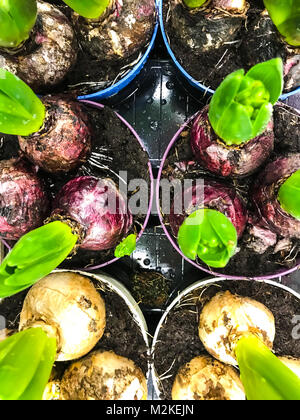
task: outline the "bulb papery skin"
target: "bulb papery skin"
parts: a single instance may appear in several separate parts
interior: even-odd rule
[[[214,8],[218,10],[219,11],[225,11],[229,13],[244,13],[249,7],[246,1],[244,0],[208,0],[202,4],[204,5],[199,6],[202,8],[208,7],[206,8]],[[175,4],[180,2],[181,1],[185,4],[185,0],[174,0]],[[196,8],[196,5],[192,7]],[[190,6],[192,10],[194,9]],[[195,4],[197,3],[196,1]]]
[[[126,59],[135,54],[140,50],[145,47],[150,40],[153,32],[156,17],[155,0],[139,0],[121,1],[119,0],[114,2],[114,7],[110,7],[99,19],[86,19],[74,13],[72,18],[78,39],[83,50],[90,55],[91,59],[102,61],[110,61],[115,62]]]
[[[0,162],[0,237],[9,240],[18,240],[21,236],[42,225],[45,217],[49,214],[50,208],[49,200],[44,186],[42,182],[31,167],[21,159],[13,159],[9,160],[4,160]]]
[[[82,109],[79,103],[59,96],[47,96],[43,98],[43,102],[47,110],[47,116],[45,122],[45,127],[38,132],[28,137],[19,137],[19,144],[21,149],[29,160],[45,171],[51,173],[61,173],[68,172],[75,169],[80,165],[86,162],[91,152],[92,142],[91,128],[87,116]]]
[[[140,368],[135,365],[133,361],[115,354],[113,351],[98,351],[92,353],[83,359],[72,364],[64,374],[61,384],[62,400],[143,400],[147,399],[147,386],[146,379]]]
[[[65,15],[55,6],[46,2],[38,1],[38,16],[36,26],[31,38],[32,47],[15,55],[3,54],[0,55],[0,67],[5,69],[15,74],[31,87],[36,92],[40,92],[47,88],[52,87],[62,82],[75,63],[77,59],[78,46],[75,34],[71,24]]]
[[[247,222],[247,212],[243,203],[235,190],[231,187],[212,180],[204,179],[204,182],[185,189],[183,193],[176,194],[173,201],[170,213],[170,225],[174,236],[177,236],[180,227],[188,215],[189,215],[198,209],[209,208],[216,210],[224,214],[232,223],[236,229],[239,238],[242,236]],[[176,207],[178,203],[183,203],[185,208],[178,212]]]
[[[73,179],[62,188],[55,199],[53,215],[58,215],[67,217],[77,222],[84,230],[85,236],[79,247],[83,249],[98,251],[114,248],[126,235],[132,225],[133,220],[131,212],[127,208],[127,204],[125,199],[113,181],[109,179],[99,179],[94,177],[86,176]]]
[[[44,390],[42,400],[47,401],[59,400],[60,398],[61,393],[60,388],[61,377],[61,373],[59,369],[57,369],[57,366],[54,366],[52,370],[51,375],[47,384]]]
[[[58,381],[49,381],[44,391],[42,400],[46,401],[60,400],[60,381],[56,380]]]
[[[211,172],[224,177],[242,177],[247,176],[255,172],[266,160],[270,155],[274,149],[274,127],[273,120],[270,121],[264,133],[253,139],[239,146],[227,146],[215,133],[208,119],[208,113],[209,107],[206,105],[193,122],[191,134],[191,145],[194,155],[199,163]]]
[[[300,169],[300,153],[295,153],[279,158],[268,164],[265,168],[259,175],[254,185],[252,192],[252,199],[256,208],[256,212],[258,217],[265,226],[275,233],[287,238],[300,238],[300,220],[297,219],[285,212],[278,200],[278,193],[280,185],[290,177],[295,172]]]
[[[57,348],[58,348],[57,361],[65,361],[77,359],[87,354],[97,343],[103,335],[106,323],[105,302],[88,278],[69,272],[62,273],[53,273],[43,279],[31,288],[25,299],[20,318],[20,331],[34,327],[42,327],[47,332],[56,330]]]
[[[177,42],[185,52],[190,52],[191,56],[195,56],[195,64],[198,59],[202,61],[207,54],[212,54],[216,64],[222,56],[224,50],[228,50],[228,45],[235,43],[240,39],[240,32],[245,24],[247,7],[242,11],[229,10],[229,12],[217,6],[217,2],[224,4],[224,0],[217,0],[213,3],[212,1],[204,4],[201,8],[190,9],[184,5],[182,0],[173,0],[169,2],[168,20],[166,28],[168,32],[176,34],[176,43],[173,48],[174,41],[170,35],[170,43],[173,50]],[[226,63],[227,75],[235,70],[233,63],[235,55],[228,51]],[[200,73],[193,74],[194,78],[203,82],[207,79],[208,73],[206,67],[201,66],[206,69],[202,72],[199,65]],[[215,72],[217,86],[223,78]],[[185,67],[187,63],[181,62],[181,66]],[[205,86],[209,86],[208,82]]]
[[[259,338],[267,346],[272,349],[273,343],[275,336],[275,322],[273,314],[261,303],[250,298],[233,295],[228,291],[217,294],[205,305],[200,315],[199,324],[199,337],[207,351],[217,359],[224,363],[231,365],[237,365],[235,353],[235,347],[240,338],[246,335],[253,334]]]
[[[226,365],[208,356],[200,356],[193,359],[180,368],[175,379],[172,390],[172,400],[244,400],[246,399],[242,383],[236,370],[231,366]]]
[[[291,357],[285,356],[287,357],[279,357],[279,360],[282,362],[292,371],[300,378],[300,359],[296,359]]]
[[[247,2],[244,0],[212,0],[212,1],[211,5],[216,8],[224,10],[230,13],[244,13],[245,11],[248,7]]]
[[[297,55],[294,54],[294,50],[290,47],[290,54],[291,56],[287,59],[285,67],[285,84],[286,90],[290,91],[296,88],[300,85],[300,48],[298,47],[297,51]]]

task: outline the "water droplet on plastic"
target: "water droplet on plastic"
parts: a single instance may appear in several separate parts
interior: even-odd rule
[[[155,100],[151,97],[146,100],[147,104],[152,104],[154,101]]]
[[[173,82],[170,81],[166,83],[166,85],[167,89],[171,90],[174,89],[175,86]]]
[[[166,99],[162,99],[161,101],[161,105],[166,105],[167,104],[167,100]]]
[[[146,258],[148,259],[146,259],[143,261],[144,265],[149,266],[150,264],[150,259]]]
[[[164,69],[163,72],[164,75],[168,76],[172,76],[173,75],[173,71],[170,69]]]
[[[150,127],[153,131],[157,131],[159,127],[159,123],[156,121],[151,121],[150,123]]]

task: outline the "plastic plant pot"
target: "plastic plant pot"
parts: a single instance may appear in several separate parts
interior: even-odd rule
[[[97,101],[111,97],[119,93],[123,89],[129,85],[138,75],[142,70],[145,65],[154,46],[159,27],[158,16],[157,18],[157,22],[155,26],[152,38],[145,52],[137,64],[122,78],[117,82],[107,88],[97,92],[90,94],[79,96],[78,99],[83,100],[93,100]],[[162,0],[156,0],[157,16],[159,15],[160,1]]]
[[[102,350],[101,345],[101,339],[105,341],[103,349],[113,351],[120,356],[127,357],[132,360],[135,355],[135,362],[138,367],[140,362],[143,367],[144,373],[148,382],[150,375],[150,350],[148,336],[148,328],[143,314],[138,305],[126,287],[115,278],[100,271],[96,274],[77,270],[55,270],[52,274],[66,273],[66,272],[80,275],[89,279],[99,291],[106,303],[106,318],[116,316],[117,318],[116,322],[120,322],[119,314],[123,314],[122,322],[124,325],[120,327],[120,331],[123,330],[126,335],[127,343],[130,334],[132,334],[132,341],[130,341],[130,349],[123,344],[124,348],[119,351],[115,348],[116,342],[110,335],[114,330],[116,326],[107,321],[106,326],[108,333],[107,338],[105,331],[103,336],[91,351]],[[20,311],[19,310],[22,305],[28,290],[7,299],[0,299],[0,309],[1,317],[6,318],[6,328],[14,330],[18,328],[18,323],[17,319]],[[63,371],[68,367],[65,362],[61,362]],[[9,305],[11,312],[7,317],[8,305]],[[11,315],[15,311],[16,315],[16,320]],[[134,344],[132,349],[132,343],[136,338],[136,344]],[[55,367],[56,368],[60,362],[56,362]],[[133,323],[135,331],[133,333]],[[133,354],[136,349],[137,354]],[[128,312],[126,315],[124,311]],[[125,354],[132,352],[131,354]]]
[[[168,52],[177,68],[179,71],[189,83],[192,86],[198,89],[206,94],[214,94],[214,90],[206,86],[198,81],[187,72],[179,62],[176,57],[170,45],[167,34],[165,29],[163,11],[163,1],[166,0],[161,0],[159,7],[159,21],[163,39]],[[285,100],[290,97],[300,92],[300,86],[292,91],[287,93],[282,94],[280,98],[281,100]]]
[[[244,273],[240,271],[237,273],[231,273],[226,271],[226,267],[222,269],[215,270],[209,267],[200,261],[194,261],[186,257],[180,249],[176,239],[171,230],[170,226],[166,225],[163,213],[161,207],[161,182],[163,179],[163,172],[166,166],[166,162],[169,156],[174,149],[177,143],[181,138],[182,133],[186,133],[191,126],[191,124],[198,115],[198,112],[186,122],[176,133],[170,142],[165,152],[159,169],[156,187],[156,199],[158,215],[164,232],[174,248],[180,255],[184,259],[197,268],[209,274],[210,276],[225,277],[229,279],[238,279],[242,278],[247,279],[262,280],[273,279],[287,275],[299,269],[300,265],[300,258],[298,257],[294,262],[292,267],[286,267],[278,266],[270,272],[264,272],[258,275],[253,275],[250,273]],[[211,174],[206,171],[205,173],[208,178]],[[176,165],[172,165],[172,170],[174,171]],[[221,180],[226,182],[226,178]],[[202,173],[198,176],[201,178]]]
[[[201,280],[189,286],[180,293],[178,295],[167,308],[164,313],[157,326],[152,343],[152,354],[151,375],[156,395],[160,399],[166,399],[164,392],[166,386],[169,395],[170,384],[174,382],[178,369],[194,357],[202,355],[208,355],[199,338],[197,325],[191,325],[192,322],[198,323],[199,315],[199,309],[194,309],[196,306],[203,307],[203,302],[205,303],[220,291],[230,290],[231,293],[249,297],[262,303],[273,312],[276,322],[276,329],[284,329],[285,322],[282,323],[280,308],[283,302],[276,302],[276,298],[273,298],[273,307],[268,306],[272,299],[268,302],[268,297],[263,293],[267,291],[282,298],[284,295],[290,299],[289,304],[293,303],[293,309],[300,307],[300,294],[282,284],[270,280],[258,281],[257,282],[242,280],[230,280],[223,278],[210,278],[205,280]],[[183,330],[178,332],[178,336],[182,338],[183,347],[182,345],[183,352],[180,354],[171,348],[174,363],[170,368],[162,377],[162,383],[157,371],[156,364],[156,359],[158,352],[169,362],[167,353],[172,344],[168,343],[169,347],[165,350],[167,354],[162,355],[163,349],[163,340],[166,336],[166,330],[174,325],[174,328],[181,326]],[[274,346],[275,354],[279,356],[290,356],[284,352],[294,351],[298,354],[290,355],[296,358],[300,357],[300,348],[294,349],[293,342],[289,335],[294,330],[295,324],[292,318],[287,320],[290,330],[284,332],[290,340],[289,346],[285,348],[285,344],[281,347],[275,336]],[[191,315],[190,324],[185,324],[182,318],[174,320],[173,316],[179,316],[184,312],[190,312]],[[184,340],[188,339],[186,335],[188,329],[194,330],[189,337],[189,344]],[[195,303],[198,296],[205,296],[203,301],[199,302]],[[246,293],[251,290],[251,297]],[[165,329],[164,335],[162,338],[162,330]],[[164,380],[170,383],[163,385]],[[173,329],[173,336],[177,333]],[[286,308],[287,312],[292,308]],[[194,344],[198,347],[193,349]]]
[[[143,219],[143,223],[139,223],[139,231],[137,237],[137,241],[139,240],[143,233],[148,223],[151,213],[153,199],[154,189],[154,180],[153,176],[152,167],[149,159],[148,158],[146,163],[147,167],[147,171],[149,179],[148,190],[148,204],[147,213],[142,215]],[[87,263],[86,259],[82,260],[76,255],[76,262],[69,262],[65,267],[63,264],[63,268],[74,268],[74,267],[90,271],[96,270],[104,267],[113,263],[119,258],[111,257],[106,261],[99,263],[97,261],[93,264]],[[143,153],[147,153],[145,148],[138,134],[128,122],[119,114],[115,113],[116,117],[119,118],[122,123],[126,128],[130,130],[137,142],[138,147]],[[90,101],[80,101],[89,107],[92,107],[100,110],[104,109],[104,105],[100,104]],[[69,174],[67,178],[64,177],[58,184],[63,185],[67,183],[69,179],[76,177],[73,174],[70,178]],[[11,244],[4,240],[0,240],[6,249],[10,250]],[[97,175],[92,173],[92,175],[97,176]],[[88,259],[91,257],[87,257]]]

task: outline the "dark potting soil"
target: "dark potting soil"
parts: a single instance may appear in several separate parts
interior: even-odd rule
[[[169,298],[170,292],[170,287],[169,280],[160,273],[156,271],[148,270],[140,270],[133,274],[130,288],[133,296],[136,301],[141,307],[152,308],[160,308],[164,307],[166,303]]]
[[[191,13],[181,2],[174,2],[174,0],[163,0],[163,13],[165,28],[171,47],[177,60],[190,75],[205,86],[212,89],[216,89],[226,76],[236,70],[242,68],[247,70],[255,64],[277,57],[281,57],[285,63],[288,58],[299,55],[299,49],[288,49],[281,39],[277,30],[269,17],[260,18],[260,15],[264,9],[263,1],[257,0],[249,0],[250,8],[245,16],[237,16],[229,17],[225,15],[218,19],[210,19],[214,12],[209,13],[209,18],[203,18],[203,12],[201,11]],[[300,84],[299,76],[287,76],[285,81],[286,91],[294,90]],[[203,45],[208,44],[207,31],[211,34],[211,47],[203,52]],[[220,38],[225,40],[219,45]]]
[[[276,335],[273,350],[277,356],[290,356],[296,358],[300,358],[300,340],[293,338],[293,331],[295,327],[294,316],[300,312],[300,302],[294,295],[282,289],[263,282],[246,281],[228,281],[217,282],[212,285],[194,291],[187,295],[171,310],[161,328],[159,333],[154,355],[154,362],[157,375],[163,379],[160,383],[161,399],[171,399],[172,386],[179,368],[197,356],[207,353],[199,338],[198,331],[199,316],[204,305],[217,293],[223,290],[228,290],[232,293],[252,298],[264,304],[274,315],[276,327]]]
[[[103,337],[101,339],[92,351],[99,349],[106,350],[112,350],[117,354],[128,358],[134,361],[142,370],[146,376],[148,369],[148,361],[149,357],[147,353],[147,347],[140,329],[133,317],[125,301],[119,295],[101,284],[99,288],[99,282],[94,281],[95,286],[105,300],[106,314],[106,326]],[[18,331],[20,315],[25,297],[28,292],[28,289],[12,297],[4,299],[0,304],[0,314],[6,321],[6,329]],[[56,364],[58,368],[63,367],[58,371],[63,371],[70,363],[61,362]]]
[[[257,253],[248,246],[251,239],[247,232],[247,227],[245,232],[238,245],[239,250],[231,259],[227,266],[222,269],[212,269],[213,272],[228,275],[251,278],[255,277],[272,275],[282,269],[286,269],[293,268],[300,253],[300,240],[294,240],[291,246],[284,251],[280,251],[275,254],[276,245],[267,249],[265,253],[261,254]],[[175,178],[182,179],[195,179],[203,177],[207,177],[218,180],[235,188],[247,207],[249,214],[253,212],[252,204],[250,198],[250,189],[257,175],[257,173],[245,178],[239,179],[226,179],[213,175],[196,162],[190,144],[190,131],[192,124],[192,120],[181,134],[181,135],[171,150],[164,166],[163,177],[171,180]],[[283,104],[277,104],[274,109],[275,141],[275,151],[263,167],[269,162],[282,155],[293,152],[300,152],[300,115],[292,108]],[[165,226],[169,227],[169,216],[166,214],[164,217]],[[191,162],[187,167],[185,163],[179,170],[178,165],[179,162]],[[202,266],[208,270],[210,268],[199,261]],[[168,228],[170,234],[172,235],[171,229]],[[278,241],[283,238],[278,237]]]
[[[65,91],[71,91],[77,95],[87,95],[107,88],[115,84],[127,75],[133,68],[145,53],[151,39],[152,33],[150,35],[145,33],[145,42],[143,48],[136,53],[126,58],[123,58],[114,62],[110,60],[105,61],[93,58],[79,42],[79,46],[78,57],[76,63],[73,67],[62,84],[53,89],[51,93]],[[60,0],[50,1],[48,2],[54,4],[71,20],[71,9]],[[123,11],[132,7],[131,2],[126,0],[123,5]],[[119,25],[117,32],[121,32],[127,29]],[[155,25],[155,19],[153,19],[153,32]],[[103,49],[107,48],[104,45]]]
[[[62,186],[75,177],[87,175],[112,179],[116,184],[124,189],[126,186],[119,178],[119,171],[127,173],[127,187],[132,179],[141,179],[146,181],[149,188],[149,198],[150,196],[150,176],[148,164],[149,160],[148,156],[136,139],[132,132],[126,126],[115,114],[110,108],[106,107],[101,110],[82,104],[82,106],[88,114],[93,127],[92,152],[91,156],[88,161],[77,170],[71,173],[60,175],[50,175],[40,170],[39,173],[48,188],[50,197],[53,199]],[[100,252],[77,249],[79,250],[61,265],[65,268],[84,268],[88,266],[102,264],[114,258],[114,249]],[[20,155],[17,137],[13,136],[0,135],[0,160],[7,159]],[[146,216],[145,214],[135,214],[133,226],[129,234],[140,232]],[[128,191],[127,197],[130,205],[130,199],[135,200],[134,195],[140,191]]]

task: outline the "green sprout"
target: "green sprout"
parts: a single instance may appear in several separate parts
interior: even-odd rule
[[[27,136],[39,131],[42,126],[43,125],[46,113],[45,107],[38,97],[34,93],[21,79],[0,67],[0,132],[5,134]]]
[[[248,400],[300,400],[300,380],[296,374],[287,367],[254,335],[243,336],[239,341],[235,350],[241,375],[241,379],[245,389],[246,395]]]
[[[14,48],[19,46],[28,39],[31,32],[36,22],[37,14],[37,4],[36,0],[0,0],[0,47],[7,48]]]
[[[41,400],[43,395],[44,390],[49,380],[57,352],[56,339],[48,337],[46,333],[40,328],[32,328],[13,335],[0,343],[0,400]]]
[[[207,2],[207,0],[183,0],[183,1],[187,7],[192,8],[198,8],[202,6],[203,4]]]
[[[279,57],[266,62],[257,64],[245,74],[244,69],[238,70],[227,76],[217,89],[212,98],[209,109],[209,120],[216,134],[229,146],[242,144],[260,135],[266,128],[272,116],[273,106],[277,101],[281,94],[283,89],[283,62]]]
[[[282,208],[289,214],[300,221],[300,169],[291,175],[283,184],[279,189],[278,198]]]
[[[0,298],[8,297],[18,293],[26,289],[53,271],[59,264],[65,260],[76,244],[78,237],[72,233],[71,229],[67,224],[57,221],[43,226],[28,233],[19,240],[3,261],[0,267]]]
[[[112,0],[63,0],[65,3],[77,13],[81,16],[91,19],[96,19],[100,17],[105,11],[109,5],[111,1]]]
[[[178,243],[183,254],[188,258],[192,260],[196,260],[197,256],[206,264],[211,267],[218,268],[224,268],[235,253],[237,245],[237,231],[229,219],[222,213],[215,210],[207,209],[202,209],[196,211],[186,218],[179,230],[178,237]]]
[[[116,258],[122,258],[125,256],[129,256],[134,252],[136,248],[137,236],[136,234],[132,234],[127,237],[116,247],[115,252],[114,254]]]
[[[264,0],[265,6],[273,22],[282,36],[284,37],[287,43],[293,46],[300,46],[300,4],[299,0]]]

